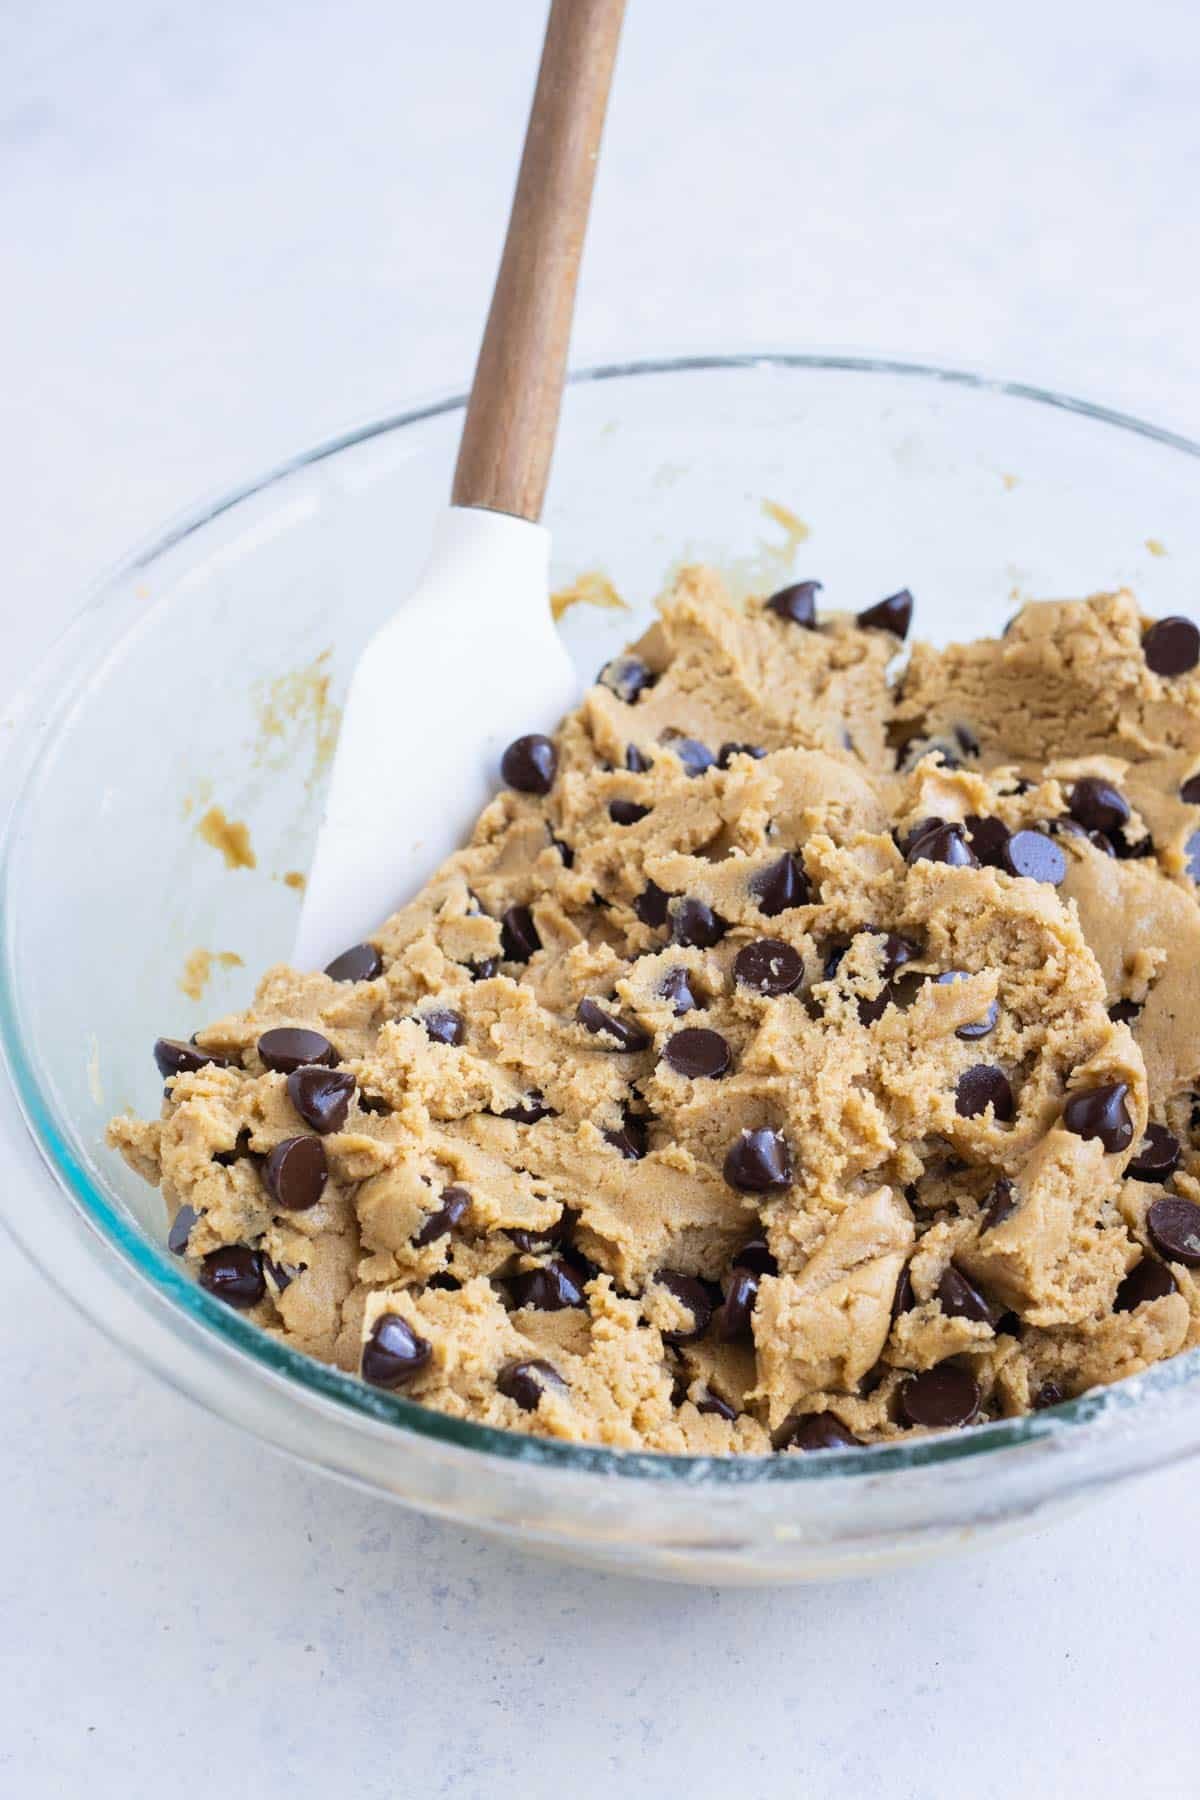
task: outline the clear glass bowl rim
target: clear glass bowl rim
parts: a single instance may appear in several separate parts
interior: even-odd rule
[[[462,1420],[378,1389],[283,1345],[206,1292],[99,1187],[72,1150],[27,1049],[13,981],[13,922],[9,886],[24,801],[84,676],[74,652],[110,590],[224,514],[302,471],[361,444],[465,407],[469,394],[459,389],[340,433],[185,512],[102,578],[4,714],[14,727],[4,761],[0,850],[0,1048],[26,1128],[43,1163],[77,1214],[133,1278],[141,1307],[164,1301],[202,1331],[205,1348],[233,1356],[246,1378],[266,1377],[276,1390],[362,1420],[479,1454],[553,1469],[696,1486],[852,1480],[985,1456],[1049,1438],[1074,1440],[1079,1428],[1102,1418],[1130,1423],[1130,1413],[1187,1385],[1200,1371],[1200,1350],[1179,1355],[1139,1376],[1035,1414],[910,1441],[804,1456],[691,1457],[596,1447],[519,1434]],[[912,358],[846,353],[762,351],[700,353],[610,361],[570,371],[570,386],[655,375],[779,369],[911,378],[1062,410],[1200,460],[1200,442],[1118,411],[1030,383]],[[14,1206],[5,1215],[16,1240],[55,1286],[55,1270]],[[92,1318],[136,1358],[136,1335],[99,1319],[97,1306]],[[88,1294],[75,1288],[70,1296],[88,1312]],[[35,717],[40,723],[22,739],[19,726]]]

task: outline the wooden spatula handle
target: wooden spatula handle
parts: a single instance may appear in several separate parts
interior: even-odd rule
[[[574,298],[605,111],[626,0],[552,0],[541,62],[504,249],[478,359],[453,484],[453,504],[484,508],[536,521],[540,515],[551,462],[567,356]]]

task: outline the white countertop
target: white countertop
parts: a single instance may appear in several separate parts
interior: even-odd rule
[[[0,1516],[0,1792],[17,1796],[325,1797],[607,1794],[944,1796],[1192,1794],[1190,1672],[1200,1648],[1200,1565],[1191,1566],[1195,1477],[1187,1468],[1155,1477],[1055,1528],[964,1560],[855,1585],[756,1594],[637,1585],[539,1563],[303,1475],[145,1378],[0,1244],[0,1371],[5,1397]],[[0,291],[7,428],[0,454],[6,599],[0,611],[0,686],[15,686],[97,572],[176,508],[346,424],[468,375],[500,238],[544,12],[541,0],[449,0],[435,9],[375,0],[218,0],[187,10],[155,0],[11,0],[1,25],[0,160],[7,251]],[[1200,333],[1197,329],[1200,16],[1186,0],[1013,0],[1004,8],[867,0],[850,9],[773,0],[632,0],[578,314],[576,358],[707,346],[878,347],[994,368],[1100,399],[1194,434],[1200,429]]]

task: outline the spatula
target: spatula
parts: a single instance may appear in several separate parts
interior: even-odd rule
[[[519,735],[552,729],[578,693],[577,679],[555,629],[549,606],[549,533],[538,523],[549,473],[563,385],[573,305],[599,145],[625,0],[553,0],[507,234],[467,410],[449,507],[435,523],[432,556],[418,587],[367,643],[352,677],[295,945],[296,967],[316,968],[358,941],[415,892],[443,859],[462,843],[495,786],[502,750]]]

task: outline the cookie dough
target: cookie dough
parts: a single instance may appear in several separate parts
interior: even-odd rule
[[[815,583],[735,607],[711,570],[683,573],[647,637],[607,667],[554,737],[518,739],[471,840],[411,902],[321,975],[272,968],[249,1009],[155,1050],[167,1086],[159,1120],[114,1119],[109,1139],[167,1199],[171,1244],[206,1286],[293,1347],[448,1413],[521,1432],[675,1453],[808,1452],[1028,1412],[1137,1371],[1200,1340],[1200,1155],[1192,1136],[1199,1076],[1200,636],[1185,620],[1147,625],[1129,594],[1026,607],[1002,640],[914,652],[894,673],[912,602],[898,594],[854,618],[817,616]]]

